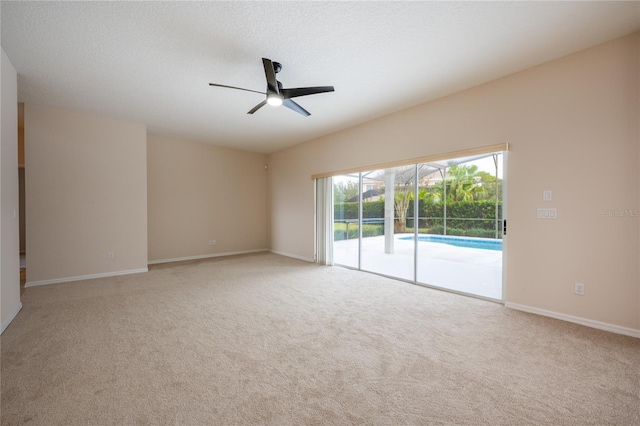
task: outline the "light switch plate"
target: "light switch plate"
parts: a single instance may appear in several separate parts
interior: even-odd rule
[[[552,191],[550,190],[547,190],[543,191],[543,201],[552,201]]]
[[[557,209],[555,208],[538,208],[537,211],[537,218],[540,219],[556,219],[557,217]]]

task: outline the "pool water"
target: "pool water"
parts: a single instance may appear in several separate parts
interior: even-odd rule
[[[418,235],[418,241],[423,241],[441,243],[447,244],[460,247],[474,248],[501,251],[502,249],[502,240],[496,239],[477,238],[435,235]],[[402,237],[398,239],[407,240],[414,240],[414,235]]]

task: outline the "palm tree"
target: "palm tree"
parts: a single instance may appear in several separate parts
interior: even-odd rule
[[[477,165],[452,165],[447,171],[447,202],[464,201],[471,201],[483,199],[486,194],[486,190],[481,183]]]
[[[411,201],[414,198],[412,182],[407,182],[403,184],[401,183],[396,185],[394,192],[394,205],[398,218],[398,222],[396,232],[400,233],[405,232],[407,212]]]
[[[483,199],[490,200],[496,199],[496,196],[501,199],[502,183],[502,179],[496,178],[496,175],[483,171],[477,172],[477,177],[479,177],[480,183],[485,190],[485,195]]]
[[[418,195],[420,201],[421,199],[424,203],[433,204],[441,204],[444,198],[442,185],[439,182],[438,184],[430,185],[419,190]]]

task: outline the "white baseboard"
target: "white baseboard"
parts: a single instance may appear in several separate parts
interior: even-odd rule
[[[269,251],[266,249],[253,249],[247,250],[211,254],[191,256],[185,257],[164,259],[148,261],[148,265],[176,262],[202,259],[218,257],[246,254],[262,252]]]
[[[313,263],[315,262],[314,259],[297,255],[292,254],[284,252],[274,250],[270,250],[271,253],[300,260]]]
[[[148,272],[148,268],[141,268],[139,269],[127,270],[95,274],[80,276],[69,277],[46,280],[31,282],[25,282],[25,288],[30,287],[53,284],[76,281],[108,277]]]
[[[523,305],[507,302],[506,301],[505,307],[517,310],[540,315],[578,324],[593,328],[633,337],[640,338],[640,330],[593,320],[560,313]]]
[[[7,320],[2,323],[1,326],[0,334],[2,334],[9,325],[17,315],[22,308],[22,303],[19,303],[17,307],[11,316],[7,318]]]

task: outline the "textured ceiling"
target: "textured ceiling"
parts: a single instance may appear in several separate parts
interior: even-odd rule
[[[19,101],[84,111],[146,124],[151,133],[258,152],[270,152],[476,85],[632,32],[640,30],[640,2],[102,2],[1,2],[1,45],[19,73]],[[259,94],[209,87],[209,81],[263,91],[265,87],[262,56],[284,64],[278,77],[286,87],[334,85],[336,92],[296,98],[313,115],[305,118],[285,108],[264,107],[253,116],[245,113],[263,99]]]

